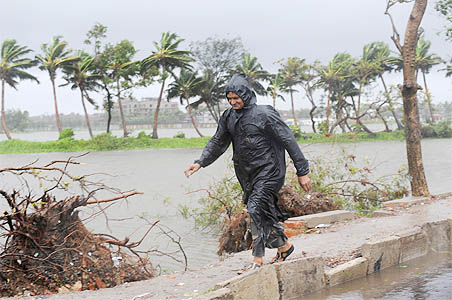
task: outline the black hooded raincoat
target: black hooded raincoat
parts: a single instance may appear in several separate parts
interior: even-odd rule
[[[282,226],[279,222],[284,221],[284,217],[276,205],[278,193],[284,183],[286,170],[285,151],[286,149],[295,165],[298,177],[309,173],[308,163],[300,149],[290,129],[283,121],[278,113],[272,106],[264,105],[256,105],[256,97],[244,75],[234,75],[226,87],[226,93],[232,92],[238,95],[244,102],[244,106],[241,110],[227,109],[221,116],[216,133],[209,141],[203,151],[200,159],[195,161],[203,167],[208,166],[227,150],[231,142],[233,146],[233,160],[236,175],[244,192],[243,198],[251,218],[251,229],[253,237],[253,256],[264,256],[265,248],[277,248],[283,246],[287,239]]]

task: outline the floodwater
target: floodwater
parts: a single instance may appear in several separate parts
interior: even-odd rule
[[[432,255],[409,261],[404,264],[386,269],[361,279],[356,280],[312,294],[302,298],[306,300],[363,300],[367,299],[382,300],[448,300],[452,299],[452,254],[445,251],[442,253],[433,253]]]
[[[76,175],[100,173],[92,176],[94,180],[101,180],[106,185],[124,190],[136,190],[145,194],[132,197],[126,201],[119,201],[108,208],[108,219],[105,214],[86,220],[88,227],[96,232],[110,233],[121,239],[129,235],[132,241],[139,240],[147,228],[145,221],[139,217],[145,217],[151,222],[159,219],[161,224],[167,226],[176,232],[181,238],[180,242],[187,255],[189,268],[194,269],[219,261],[216,252],[218,245],[217,236],[212,232],[196,230],[192,221],[182,218],[178,212],[179,204],[185,204],[195,207],[199,198],[206,195],[203,191],[187,194],[189,190],[204,189],[227,174],[233,174],[228,165],[232,159],[230,149],[212,165],[199,171],[189,179],[185,178],[183,172],[187,165],[199,157],[203,149],[154,149],[148,150],[94,152],[77,159],[85,165],[70,166],[69,171]],[[397,141],[367,142],[339,145],[323,144],[301,145],[302,149],[308,159],[321,155],[327,155],[331,158],[342,146],[359,159],[368,158],[376,164],[378,176],[395,174],[401,165],[406,165],[405,143]],[[452,180],[452,139],[422,140],[424,164],[431,194],[450,192]],[[43,153],[41,154],[12,154],[0,155],[0,168],[26,165],[38,159],[40,163],[64,159],[81,153]],[[158,228],[154,228],[149,236],[140,247],[144,250],[160,250],[165,252],[177,250],[177,246],[161,233]],[[155,254],[153,261],[164,269],[172,270],[181,269],[182,265],[169,258]],[[10,190],[19,183],[9,176],[0,176],[0,183],[3,189]],[[91,211],[87,208],[81,216],[86,217],[90,215]],[[107,195],[100,195],[99,199],[111,197]],[[181,255],[176,253],[175,258],[182,259]]]

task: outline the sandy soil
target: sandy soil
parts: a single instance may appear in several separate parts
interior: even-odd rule
[[[289,259],[306,256],[323,256],[326,262],[344,261],[350,258],[354,253],[358,252],[361,245],[369,241],[375,241],[406,229],[412,228],[427,222],[452,218],[452,192],[446,196],[423,204],[404,209],[393,211],[393,216],[374,218],[356,218],[350,222],[335,224],[327,229],[320,229],[309,234],[303,234],[292,238],[291,240],[295,246],[295,251]],[[197,295],[202,294],[213,288],[216,283],[235,277],[238,270],[247,265],[251,260],[250,250],[230,256],[216,264],[206,266],[199,270],[175,273],[168,275],[163,275],[150,280],[125,284],[112,288],[93,291],[86,291],[46,296],[27,296],[1,299],[24,299],[73,300],[77,299],[98,300],[130,300],[165,299],[194,299]],[[268,250],[265,257],[265,262],[269,262],[277,250]]]

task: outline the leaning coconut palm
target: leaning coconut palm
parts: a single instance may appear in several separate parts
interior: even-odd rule
[[[60,134],[62,130],[58,109],[56,90],[55,82],[58,69],[63,68],[69,66],[75,62],[80,58],[76,55],[72,55],[72,49],[66,49],[67,45],[67,41],[61,41],[62,36],[56,36],[52,38],[52,39],[50,44],[44,43],[41,46],[43,54],[41,55],[36,55],[36,58],[40,64],[39,68],[42,70],[47,70],[51,81],[53,90],[55,111],[58,130]]]
[[[23,58],[23,56],[33,51],[25,46],[18,45],[15,40],[5,40],[1,45],[0,78],[2,87],[1,102],[1,120],[3,131],[9,140],[11,136],[8,130],[5,118],[5,82],[11,87],[15,89],[20,80],[26,80],[24,79],[32,80],[39,83],[38,79],[32,75],[24,71],[36,65],[36,62],[28,58]]]
[[[330,109],[333,96],[333,93],[340,89],[341,83],[343,80],[350,76],[349,72],[348,72],[353,63],[353,58],[347,53],[337,53],[333,58],[328,64],[327,66],[320,66],[317,70],[319,75],[319,79],[318,84],[328,91],[328,95],[326,113],[326,119],[325,123],[327,128],[329,128],[329,123]],[[339,104],[338,107],[342,107]]]
[[[97,106],[94,101],[88,94],[88,91],[94,91],[101,87],[100,86],[99,81],[101,80],[101,76],[95,73],[93,73],[94,69],[94,60],[95,58],[84,52],[79,52],[80,61],[74,62],[71,66],[67,66],[62,70],[65,74],[64,79],[68,82],[62,86],[71,85],[71,89],[79,89],[81,97],[82,106],[84,111],[85,117],[86,122],[91,139],[93,134],[87,110],[85,102],[85,97],[91,105]]]
[[[433,114],[433,110],[431,102],[431,95],[428,88],[426,78],[426,74],[428,74],[433,66],[437,65],[443,62],[443,61],[440,57],[433,53],[429,53],[431,42],[425,40],[423,35],[421,35],[418,40],[416,46],[415,69],[415,78],[417,79],[420,70],[423,77],[424,85],[424,89],[425,99],[428,105],[431,119],[432,123],[435,122]],[[403,68],[403,59],[401,55],[395,60],[396,70],[400,72]]]
[[[403,126],[399,119],[399,118],[395,112],[393,100],[391,99],[389,90],[383,76],[385,72],[390,72],[394,70],[394,65],[397,60],[397,57],[390,56],[390,52],[389,47],[386,43],[380,42],[373,42],[375,51],[374,61],[376,65],[377,69],[377,75],[382,83],[384,88],[384,94],[386,98],[386,103],[388,104],[388,108],[392,115],[396,123],[398,130],[403,130]]]
[[[184,100],[190,116],[193,126],[200,137],[203,137],[195,121],[192,110],[192,107],[189,101],[189,99],[195,96],[199,93],[199,88],[203,78],[197,77],[197,74],[186,69],[180,69],[180,75],[174,77],[174,81],[169,85],[168,94],[168,98],[174,98],[178,97],[182,105],[184,104]]]
[[[283,79],[284,85],[285,90],[289,93],[291,99],[291,103],[292,113],[294,121],[294,125],[298,126],[296,117],[293,97],[293,93],[298,91],[294,87],[300,84],[303,78],[303,75],[306,68],[305,60],[297,57],[288,57],[286,62],[281,62],[281,67],[278,72],[280,73]]]
[[[221,99],[225,98],[224,97],[224,85],[225,83],[222,77],[215,76],[212,72],[208,71],[204,71],[201,82],[199,86],[199,94],[200,98],[196,101],[191,104],[192,107],[195,107],[202,103],[205,103],[208,110],[211,115],[217,124],[218,124],[221,113],[220,106]]]
[[[431,120],[432,123],[436,123],[435,122],[431,100],[431,95],[427,85],[426,75],[430,72],[432,67],[439,64],[443,62],[443,61],[440,57],[433,53],[429,53],[431,42],[424,40],[423,34],[419,39],[417,43],[416,56],[416,63],[421,72],[423,77],[425,98],[427,102],[429,109]]]
[[[168,72],[172,72],[173,68],[190,68],[190,62],[193,60],[189,51],[178,49],[180,43],[185,40],[179,38],[175,33],[166,32],[161,35],[160,43],[154,42],[155,49],[150,56],[144,59],[141,63],[141,72],[144,73],[149,71],[149,69],[156,67],[160,70],[161,82],[161,88],[157,104],[154,115],[152,138],[157,139],[158,137],[157,128],[158,122],[159,110],[166,81],[168,77]]]
[[[266,95],[266,90],[261,82],[269,79],[269,73],[263,69],[262,65],[258,62],[257,58],[248,53],[243,55],[243,59],[241,64],[236,66],[236,68],[232,71],[230,75],[237,73],[240,73],[245,75],[250,85],[253,89],[258,95]]]
[[[285,103],[285,100],[283,96],[278,92],[285,92],[284,81],[282,77],[279,73],[275,74],[271,74],[269,77],[270,79],[269,81],[269,85],[267,88],[267,94],[272,97],[273,103],[273,108],[277,107],[276,106],[276,99],[280,99],[284,101]]]

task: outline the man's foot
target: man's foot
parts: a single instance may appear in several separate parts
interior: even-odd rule
[[[238,271],[237,274],[240,275],[247,272],[251,270],[255,270],[261,268],[262,265],[256,264],[257,263],[253,263],[248,266]]]
[[[280,253],[279,249],[276,255],[272,260],[271,263],[281,262],[285,261],[290,254],[294,251],[294,247],[292,244],[289,249],[285,251],[281,251]]]

